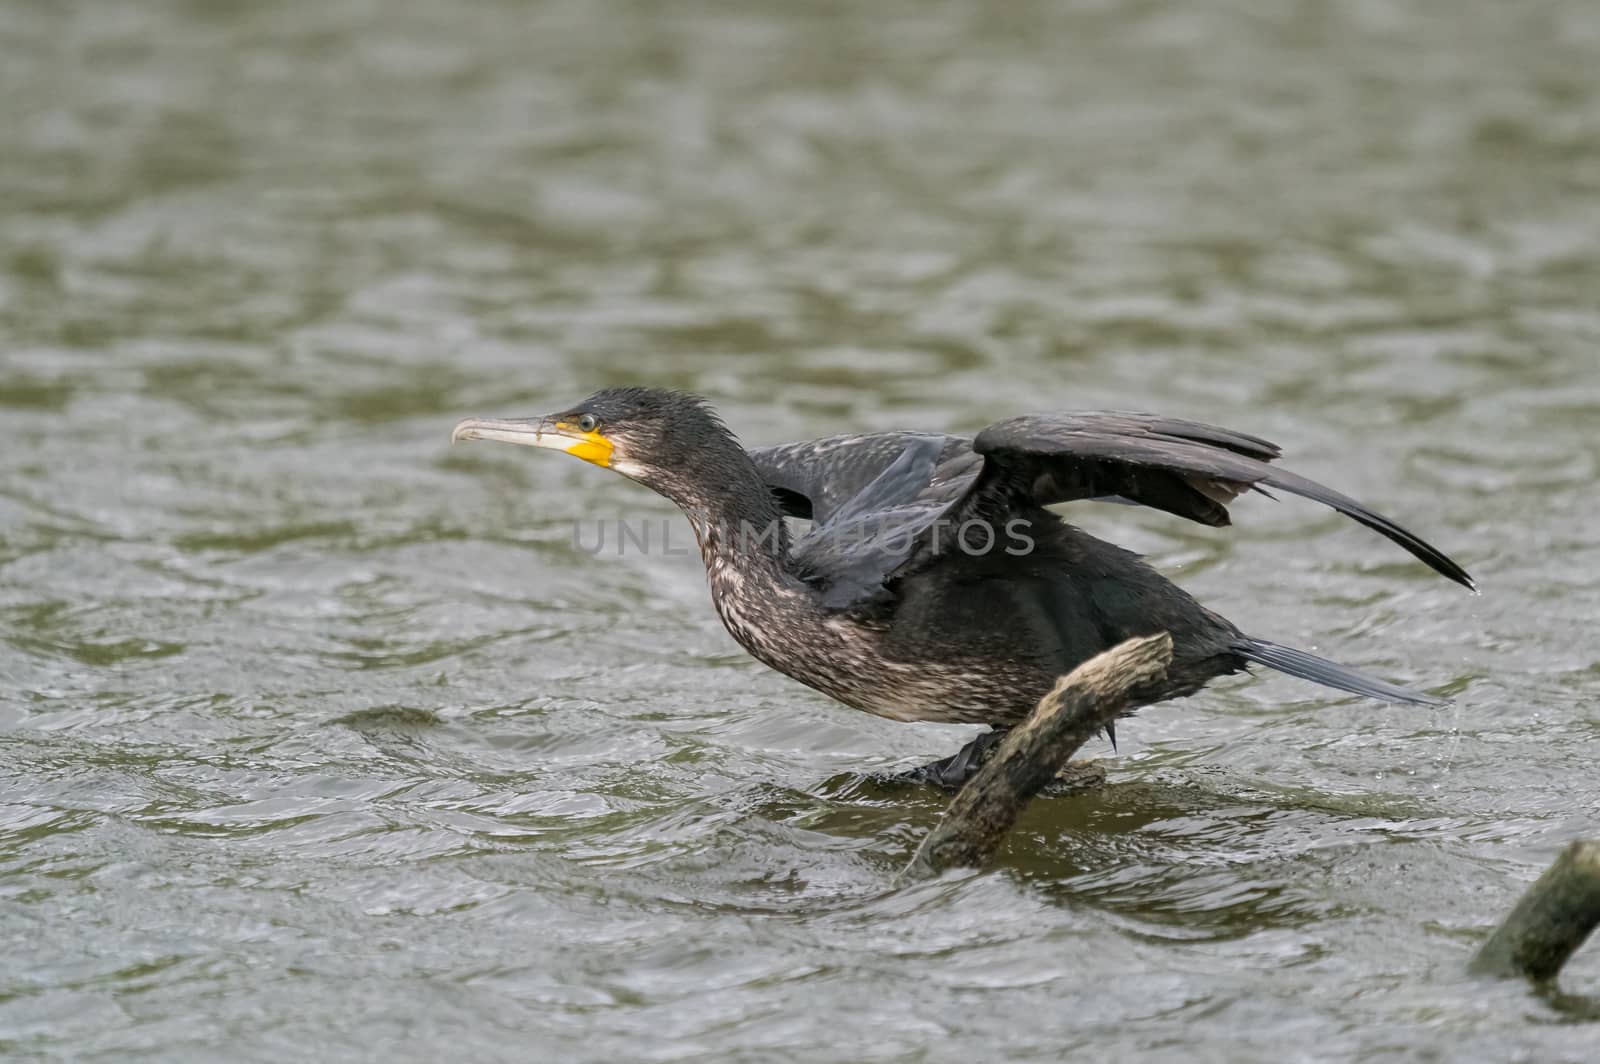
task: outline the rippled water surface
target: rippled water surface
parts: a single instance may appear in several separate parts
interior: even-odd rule
[[[1568,839],[1600,833],[1600,510],[1600,10],[1592,2],[832,3],[57,2],[0,1],[0,799],[0,1048],[9,1056],[102,1060],[1015,1060],[1594,1059],[1600,947],[1578,954],[1558,995],[1466,979],[1464,961],[1518,892]],[[446,443],[458,416],[539,413],[622,381],[695,388],[711,397],[748,443],[883,426],[971,429],[1021,410],[1112,406],[1208,419],[1281,441],[1293,468],[1345,488],[1435,539],[1482,581],[1473,598],[1358,527],[1301,502],[1241,499],[1229,531],[1106,506],[1076,519],[1141,551],[1238,625],[1455,698],[1444,710],[1385,708],[1279,677],[1235,678],[1124,723],[1102,791],[1035,804],[991,870],[901,889],[894,874],[944,807],[941,796],[851,782],[952,752],[970,730],[885,722],[840,707],[747,659],[715,620],[697,557],[575,550],[574,520],[679,518],[643,488],[550,453]]]

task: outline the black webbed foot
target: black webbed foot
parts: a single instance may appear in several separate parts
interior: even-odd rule
[[[1007,733],[1004,728],[979,735],[954,755],[889,778],[885,782],[928,784],[948,791],[959,791],[987,762]],[[1100,763],[1085,761],[1069,761],[1060,771],[1057,778],[1046,786],[1044,794],[1064,795],[1092,790],[1104,785],[1107,776],[1105,768]]]
[[[903,776],[910,781],[926,783],[951,791],[959,790],[982,766],[1007,733],[1007,729],[996,729],[978,736],[968,743],[955,755],[912,770]]]

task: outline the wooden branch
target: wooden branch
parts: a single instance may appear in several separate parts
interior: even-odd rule
[[[1552,866],[1525,892],[1519,902],[1477,954],[1470,965],[1473,973],[1505,977],[1524,976],[1538,981],[1553,978],[1600,922],[1600,841],[1577,841],[1568,846]]]
[[[1020,726],[1013,728],[979,771],[954,798],[940,822],[927,835],[901,876],[905,879],[927,879],[953,867],[978,866],[987,861],[1022,810],[1086,741],[1112,721],[1127,704],[1130,689],[1163,677],[1173,655],[1170,635],[1164,634],[1129,640],[1087,661],[1061,679]]]

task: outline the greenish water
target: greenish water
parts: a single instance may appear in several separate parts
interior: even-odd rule
[[[1600,11],[1589,0],[1311,3],[782,3],[70,2],[0,1],[0,979],[0,1051],[14,1060],[1056,1060],[1594,1060],[1600,947],[1577,955],[1559,997],[1464,977],[1465,960],[1517,893],[1570,838],[1600,834],[1600,563],[1594,498],[1600,450]],[[573,520],[672,517],[669,506],[625,481],[550,454],[446,443],[458,416],[538,413],[620,381],[691,387],[710,395],[749,443],[880,426],[972,429],[1019,410],[1131,406],[1210,420],[1279,440],[1293,468],[1351,491],[1441,544],[1482,581],[1474,599],[1363,530],[1302,503],[1241,500],[1230,531],[1110,507],[1081,514],[1086,526],[1143,551],[1242,628],[1457,697],[1446,710],[1387,709],[1277,677],[1239,678],[1124,723],[1103,792],[1039,802],[990,871],[899,890],[893,876],[944,804],[936,794],[870,794],[840,778],[949,754],[969,731],[883,722],[834,705],[748,660],[719,628],[696,558],[575,551]]]

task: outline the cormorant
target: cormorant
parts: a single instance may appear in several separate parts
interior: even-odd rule
[[[1212,679],[1258,664],[1338,689],[1390,702],[1436,704],[1440,702],[1304,652],[1247,636],[1127,551],[1084,533],[1045,507],[1080,499],[1141,504],[1214,527],[1229,525],[1228,504],[1244,491],[1274,488],[1324,503],[1390,539],[1439,573],[1472,590],[1473,581],[1459,565],[1417,536],[1339,492],[1269,464],[1281,450],[1258,437],[1184,420],[1139,413],[1087,412],[1029,415],[996,422],[974,436],[901,431],[836,436],[747,451],[702,398],[662,389],[606,388],[556,415],[516,420],[469,418],[456,425],[451,440],[493,440],[560,450],[632,478],[678,504],[696,533],[717,611],[732,637],[765,664],[848,705],[893,719],[989,724],[995,729],[916,775],[940,786],[960,787],[998,735],[1024,718],[1058,678],[1089,658],[1131,637],[1169,631],[1174,660],[1164,679],[1134,693],[1132,707],[1192,694]],[[812,522],[805,535],[791,536],[786,516]]]

